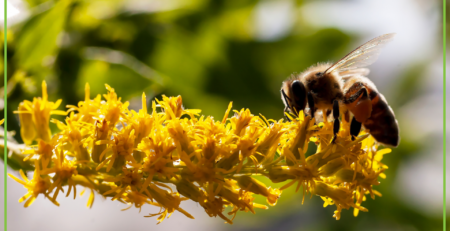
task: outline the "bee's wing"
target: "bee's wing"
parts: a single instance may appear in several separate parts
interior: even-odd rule
[[[373,39],[357,48],[353,51],[334,64],[325,71],[325,73],[329,73],[333,71],[337,71],[341,73],[351,70],[360,69],[364,69],[361,67],[365,67],[370,65],[376,61],[380,53],[381,48],[395,37],[395,32],[390,34],[385,34]]]
[[[370,72],[371,71],[367,68],[355,68],[357,69],[344,70],[339,72],[339,76],[344,79],[349,78],[353,76],[367,76]]]

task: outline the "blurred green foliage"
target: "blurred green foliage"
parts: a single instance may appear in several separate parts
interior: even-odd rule
[[[349,45],[358,38],[359,34],[347,34],[335,28],[314,29],[300,19],[295,20],[293,27],[282,37],[269,41],[258,39],[254,26],[254,10],[259,1],[196,0],[192,1],[173,0],[169,1],[151,1],[143,7],[133,7],[125,0],[63,0],[59,1],[37,0],[27,0],[30,17],[8,30],[8,130],[19,131],[18,117],[12,113],[21,101],[40,95],[41,80],[47,80],[50,100],[63,99],[63,105],[74,105],[84,98],[84,86],[87,81],[91,87],[91,96],[106,93],[104,83],[111,85],[125,101],[129,100],[140,108],[140,95],[144,92],[151,98],[164,94],[169,96],[182,95],[185,107],[203,109],[203,114],[221,118],[229,102],[233,101],[235,109],[248,108],[255,114],[261,113],[268,118],[281,119],[284,106],[279,95],[280,83],[294,72],[299,72],[320,61],[336,60],[353,48]],[[425,216],[400,202],[393,192],[394,177],[401,158],[406,158],[413,150],[417,151],[421,147],[406,140],[402,140],[402,145],[385,158],[389,168],[386,172],[388,177],[377,188],[384,196],[374,201],[368,199],[367,207],[369,211],[354,218],[351,211],[344,211],[341,222],[332,218],[333,208],[322,208],[320,198],[306,199],[306,204],[301,206],[301,193],[296,193],[291,189],[285,191],[277,206],[265,211],[257,211],[256,215],[239,213],[232,227],[224,227],[236,230],[271,230],[275,229],[292,230],[441,230],[441,219]],[[417,67],[404,75],[391,103],[394,109],[408,100],[409,96],[419,91],[418,70],[422,67]],[[299,0],[294,4],[298,8],[304,2]],[[21,163],[11,162],[16,170]],[[20,136],[16,134],[15,139],[21,142]]]

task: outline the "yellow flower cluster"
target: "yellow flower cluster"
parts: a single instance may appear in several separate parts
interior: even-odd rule
[[[230,119],[231,102],[221,121],[216,121],[211,117],[199,116],[200,110],[183,109],[181,96],[152,101],[151,112],[147,110],[145,93],[142,97],[142,109],[138,112],[128,109],[128,102],[122,102],[113,89],[106,84],[107,94],[90,99],[88,84],[85,99],[76,106],[68,106],[68,112],[55,111],[60,102],[48,102],[45,81],[42,86],[44,97],[20,103],[19,110],[22,137],[28,148],[22,152],[27,155],[25,159],[35,165],[34,177],[30,181],[21,170],[22,180],[10,174],[9,175],[28,189],[28,193],[19,200],[29,206],[40,193],[58,206],[57,197],[64,186],[68,186],[66,197],[72,193],[75,199],[78,186],[90,190],[89,207],[93,204],[95,192],[101,195],[131,205],[140,209],[145,203],[161,208],[160,212],[149,216],[157,216],[158,223],[177,211],[193,219],[189,213],[180,207],[181,200],[192,200],[200,204],[209,216],[219,217],[231,224],[238,211],[255,212],[255,208],[268,209],[266,205],[254,203],[254,193],[266,197],[268,205],[274,206],[283,190],[295,184],[297,190],[302,186],[304,198],[308,194],[321,196],[325,206],[334,204],[337,208],[333,217],[339,220],[341,210],[353,207],[355,217],[360,211],[368,211],[360,205],[368,194],[373,198],[380,193],[371,188],[379,184],[378,177],[385,177],[383,171],[388,167],[380,162],[384,154],[389,153],[390,149],[377,150],[378,146],[373,138],[364,132],[355,140],[351,141],[348,122],[343,121],[336,142],[331,142],[333,135],[332,122],[325,121],[318,124],[301,113],[298,118],[291,118],[292,122],[268,120],[262,116],[252,115],[248,109],[236,111]],[[51,135],[49,124],[51,114],[68,114],[64,122],[52,119],[61,132]],[[287,182],[281,189],[270,188],[258,181],[254,176],[264,176],[274,183]],[[317,144],[316,154],[305,156],[310,142]],[[224,215],[225,207],[231,207],[231,211]]]

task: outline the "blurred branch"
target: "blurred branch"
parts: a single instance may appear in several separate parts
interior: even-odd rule
[[[120,64],[125,66],[131,69],[142,76],[164,87],[163,77],[157,72],[145,64],[141,62],[134,57],[130,55],[123,52],[107,48],[99,47],[86,47],[82,52],[85,59],[90,60],[98,60],[116,64]]]
[[[7,133],[7,146],[8,154],[7,156],[8,160],[7,162],[8,166],[17,171],[21,169],[25,171],[34,171],[34,166],[30,164],[32,162],[28,161],[23,161],[23,159],[27,156],[21,153],[26,149],[26,148],[25,144],[20,144],[12,137],[15,135],[15,131],[11,131]],[[1,149],[0,153],[0,157],[4,162],[4,138],[0,140],[0,145]],[[0,127],[1,129],[0,133],[1,133],[0,137],[3,136],[3,127]]]

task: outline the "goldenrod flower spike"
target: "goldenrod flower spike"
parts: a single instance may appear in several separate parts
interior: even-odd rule
[[[58,110],[56,110],[59,106],[63,100],[59,100],[56,102],[48,102],[47,87],[45,80],[42,84],[42,98],[34,98],[32,102],[26,100],[19,104],[18,111],[13,112],[19,114],[20,125],[22,125],[21,130],[22,137],[26,145],[27,144],[31,144],[35,140],[42,140],[48,142],[51,138],[51,132],[49,127],[49,123],[50,115],[54,114],[59,115],[66,115],[66,112]]]
[[[382,194],[373,189],[386,176],[384,172],[388,167],[381,162],[384,155],[390,153],[390,149],[378,149],[378,145],[370,135],[364,131],[353,142],[349,134],[349,122],[344,120],[335,142],[331,143],[334,128],[329,120],[317,124],[302,112],[298,116],[288,115],[292,121],[266,119],[263,115],[255,116],[248,109],[234,110],[235,115],[229,118],[232,103],[226,108],[224,118],[216,122],[212,117],[199,115],[200,110],[184,109],[181,96],[156,98],[151,104],[151,112],[147,112],[147,97],[142,94],[142,109],[137,112],[128,108],[128,102],[122,102],[112,87],[106,85],[107,93],[91,99],[87,83],[85,89],[85,98],[75,106],[68,106],[67,112],[55,111],[61,101],[49,102],[44,81],[42,98],[34,98],[33,102],[25,101],[20,104],[18,111],[21,123],[21,135],[27,147],[22,154],[27,154],[24,160],[35,166],[33,179],[29,180],[21,170],[22,180],[10,174],[12,178],[27,188],[28,192],[19,200],[27,207],[41,194],[57,205],[56,198],[65,186],[69,187],[65,195],[70,196],[73,188],[74,200],[80,187],[90,190],[87,206],[92,207],[96,193],[128,205],[124,210],[134,207],[139,208],[149,205],[160,208],[160,212],[145,217],[157,216],[158,224],[177,211],[192,219],[188,212],[182,209],[182,201],[191,200],[199,203],[210,217],[219,217],[230,224],[239,211],[255,213],[259,209],[268,209],[266,205],[254,203],[254,193],[266,197],[268,205],[275,206],[283,190],[295,185],[295,191],[302,189],[303,202],[307,194],[320,196],[324,201],[324,206],[335,205],[337,209],[333,216],[340,219],[342,209],[354,208],[353,215],[357,216],[360,211],[369,211],[361,205],[369,194],[372,199]],[[64,121],[53,119],[60,131],[51,135],[49,126],[50,114],[69,114]],[[264,176],[274,183],[285,182],[281,189],[266,186],[254,176]],[[310,141],[318,147],[314,154],[308,149]],[[227,205],[231,207],[229,214],[223,214]]]

